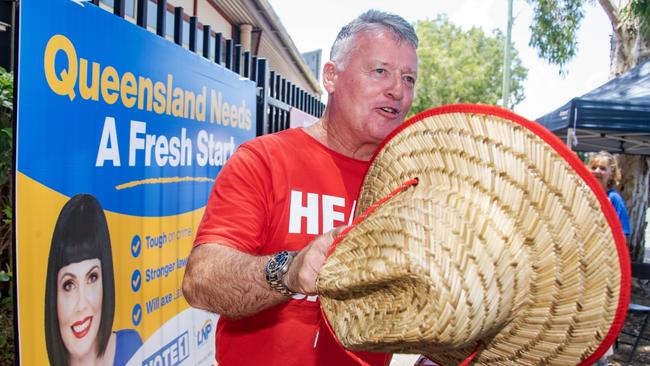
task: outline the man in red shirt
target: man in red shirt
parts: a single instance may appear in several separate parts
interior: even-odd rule
[[[183,295],[192,306],[221,314],[216,339],[218,365],[356,365],[322,324],[316,292],[316,280],[328,248],[342,228],[352,220],[359,190],[370,160],[384,138],[402,123],[412,103],[417,72],[417,37],[411,25],[398,15],[370,10],[342,28],[332,47],[330,59],[323,67],[323,83],[328,95],[328,104],[322,117],[317,123],[306,128],[293,129],[255,139],[242,145],[218,175],[195,240],[183,281]],[[392,355],[360,352],[356,355],[372,365],[387,365]]]

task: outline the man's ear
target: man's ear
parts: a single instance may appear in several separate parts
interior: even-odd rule
[[[325,90],[329,93],[333,93],[335,89],[337,78],[337,71],[335,62],[330,60],[324,64],[323,69],[323,83]]]

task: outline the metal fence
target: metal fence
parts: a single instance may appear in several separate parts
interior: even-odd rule
[[[189,15],[189,28],[184,24],[185,15],[183,7],[174,7],[173,14],[169,14],[167,0],[158,0],[155,4],[149,0],[136,0],[134,15],[137,25],[146,29],[150,26],[155,29],[156,34],[165,38],[170,32],[173,37],[173,42],[182,47],[185,43],[189,52],[200,53],[204,58],[209,59],[244,77],[257,83],[257,136],[280,131],[290,127],[290,108],[296,108],[315,117],[321,117],[325,106],[319,99],[288,80],[277,72],[271,70],[267,59],[254,57],[250,51],[243,51],[242,46],[225,37],[220,33],[213,32],[210,25],[202,24],[200,31],[198,17]],[[113,14],[123,18],[127,15],[126,6],[127,0],[112,0]],[[111,1],[91,0],[98,7],[101,1],[110,6]],[[149,6],[155,6],[155,13],[149,8]],[[149,15],[154,15],[155,22],[151,19]],[[188,36],[183,33],[188,28]],[[173,26],[167,24],[170,19]],[[201,44],[197,41],[201,37]]]

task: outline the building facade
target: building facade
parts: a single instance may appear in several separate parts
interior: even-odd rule
[[[151,32],[156,32],[156,25],[158,2],[163,2],[166,8],[165,25],[165,37],[174,40],[174,13],[179,8],[183,8],[182,43],[185,48],[190,48],[190,35],[191,17],[197,19],[196,45],[198,53],[203,53],[204,26],[209,26],[210,40],[207,44],[210,48],[208,53],[210,59],[214,60],[216,38],[220,37],[222,44],[222,58],[227,50],[226,40],[232,40],[232,45],[240,45],[242,53],[248,51],[254,57],[267,59],[271,69],[310,94],[319,97],[322,93],[318,78],[304,60],[279,18],[267,0],[228,0],[222,1],[208,0],[124,0],[115,2],[114,0],[91,0],[105,10],[115,12],[115,4],[121,7],[120,11],[124,18],[132,22],[137,22],[138,6],[146,7],[147,27]],[[0,66],[13,70],[13,44],[15,0],[0,0],[0,50],[7,50],[0,53]]]

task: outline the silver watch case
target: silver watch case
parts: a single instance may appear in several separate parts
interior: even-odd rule
[[[282,282],[283,277],[288,271],[290,265],[297,252],[282,251],[270,257],[272,258],[267,263],[264,269],[266,280],[271,288],[272,289],[284,295],[289,297],[295,294]]]

